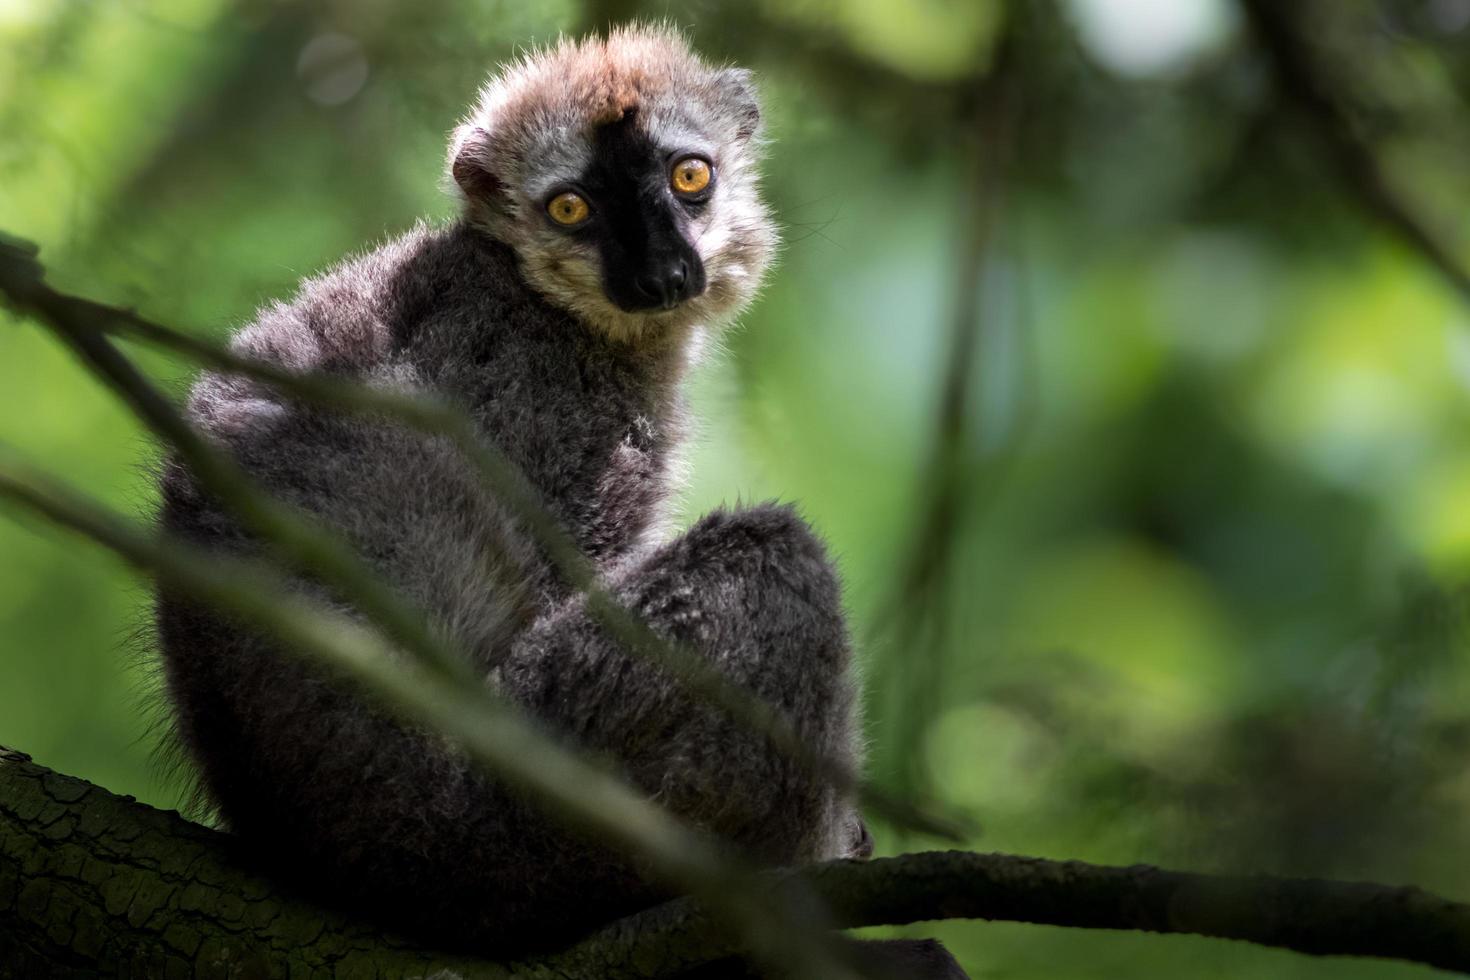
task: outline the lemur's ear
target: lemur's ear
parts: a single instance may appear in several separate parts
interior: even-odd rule
[[[741,68],[729,68],[718,72],[717,79],[722,102],[734,115],[737,122],[738,139],[747,140],[756,135],[761,127],[762,117],[752,71]]]
[[[493,156],[493,146],[490,134],[482,128],[466,125],[456,134],[454,156],[451,163],[451,174],[464,195],[472,201],[493,206],[497,205],[504,192],[504,184],[494,171]]]

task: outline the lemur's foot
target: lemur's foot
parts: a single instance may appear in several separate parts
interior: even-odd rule
[[[850,841],[845,857],[863,860],[870,859],[874,852],[874,840],[864,821],[861,816],[854,814],[850,824]]]

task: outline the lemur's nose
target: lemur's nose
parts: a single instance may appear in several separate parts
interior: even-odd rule
[[[688,288],[689,278],[687,261],[681,258],[666,265],[659,271],[646,273],[636,278],[636,284],[640,292],[649,300],[667,309],[672,308],[688,297]]]

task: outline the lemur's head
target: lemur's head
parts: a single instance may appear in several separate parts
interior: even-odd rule
[[[607,37],[570,41],[528,55],[488,82],[475,109],[454,133],[448,165],[470,220],[514,247],[533,286],[555,303],[616,338],[635,341],[699,323],[713,323],[732,316],[753,296],[775,246],[776,232],[756,187],[761,115],[748,71],[705,65],[672,28],[640,26],[617,29]]]

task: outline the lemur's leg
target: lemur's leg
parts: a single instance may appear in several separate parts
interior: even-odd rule
[[[503,690],[586,747],[616,756],[632,781],[672,811],[739,844],[757,859],[784,864],[845,855],[861,850],[861,825],[835,791],[718,710],[707,706],[659,668],[627,655],[577,601],[545,617],[521,638],[498,674]],[[613,577],[615,595],[661,634],[706,657],[733,680],[786,715],[809,746],[854,765],[858,742],[854,728],[855,690],[837,580],[823,547],[805,523],[788,507],[767,505],[709,514],[683,535]]]

